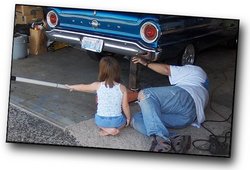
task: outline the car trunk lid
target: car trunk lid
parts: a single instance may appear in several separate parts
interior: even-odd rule
[[[121,12],[101,11],[94,10],[66,9],[62,9],[64,10],[57,11],[59,16],[59,24],[57,28],[61,27],[68,30],[81,31],[102,35],[123,36],[129,38],[133,38],[140,39],[140,29],[142,18],[140,14],[134,14]]]

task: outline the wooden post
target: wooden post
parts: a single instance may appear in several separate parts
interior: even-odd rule
[[[132,90],[137,90],[138,86],[137,88],[138,78],[138,69],[139,65],[138,67],[139,64],[134,64],[132,61],[132,57],[130,60],[130,65],[129,80],[129,88]]]

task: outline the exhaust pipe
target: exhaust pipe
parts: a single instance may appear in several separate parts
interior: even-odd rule
[[[51,87],[65,89],[69,89],[69,88],[62,84],[53,83],[44,81],[37,80],[25,78],[21,77],[11,76],[11,81],[21,82],[26,83],[38,85]]]

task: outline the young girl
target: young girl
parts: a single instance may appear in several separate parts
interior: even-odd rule
[[[130,122],[130,110],[127,98],[127,91],[125,86],[119,83],[120,81],[120,68],[118,62],[114,58],[108,57],[103,57],[100,62],[99,67],[99,77],[98,75],[99,82],[96,82],[89,84],[66,85],[70,91],[93,92],[97,92],[97,112],[95,115],[95,122],[97,126],[101,129],[99,133],[102,136],[112,135],[116,135],[120,132],[118,131],[125,126],[128,126]],[[122,110],[123,112],[125,115],[122,114]]]

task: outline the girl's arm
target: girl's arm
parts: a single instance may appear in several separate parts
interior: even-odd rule
[[[68,85],[64,85],[69,88],[70,91],[76,91],[87,92],[91,93],[92,92],[96,92],[100,85],[100,82],[93,82],[95,83],[88,84],[84,84]]]
[[[131,118],[130,111],[130,109],[128,101],[127,90],[125,86],[121,85],[120,88],[121,86],[121,90],[123,94],[122,103],[122,108],[125,115],[127,119],[127,123],[126,126],[128,126],[130,122]]]

